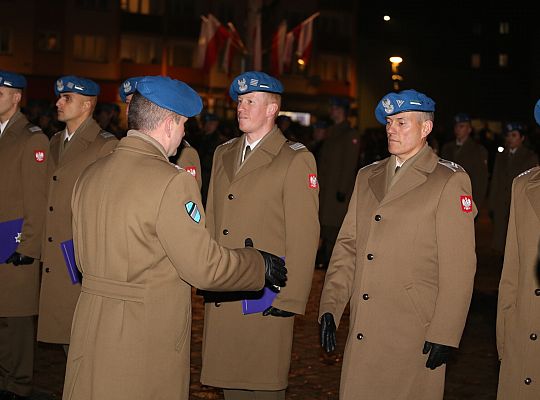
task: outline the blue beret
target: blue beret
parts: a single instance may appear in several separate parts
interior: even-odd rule
[[[189,86],[183,82],[166,77],[160,76],[147,76],[139,80],[136,89],[140,94],[153,103],[168,110],[189,118],[199,114],[202,109],[202,101],[200,96]]]
[[[534,111],[534,116],[536,121],[539,126],[540,124],[540,100],[538,100],[535,106]]]
[[[459,113],[454,116],[454,122],[455,124],[465,122],[471,122],[471,119],[469,115],[465,113]]]
[[[55,93],[57,96],[62,93],[76,93],[87,96],[98,96],[100,92],[100,88],[98,84],[90,79],[74,76],[66,76],[59,78],[56,82],[55,89]]]
[[[339,107],[344,109],[347,110],[350,108],[350,103],[349,99],[342,97],[332,97],[330,100],[330,105],[333,106]]]
[[[507,133],[511,132],[512,131],[518,131],[521,133],[523,133],[525,127],[524,126],[524,125],[518,122],[510,122],[504,125],[504,132]]]
[[[119,90],[119,94],[121,99],[125,104],[126,100],[126,97],[134,93],[136,89],[138,82],[144,77],[138,76],[140,77],[132,77],[127,79],[120,85]]]
[[[404,90],[398,93],[392,92],[383,97],[379,102],[375,110],[375,114],[377,121],[386,126],[386,117],[407,111],[435,112],[435,102],[427,96],[414,90]]]
[[[22,89],[26,87],[27,83],[25,77],[19,74],[11,72],[0,70],[0,86]]]
[[[283,93],[283,86],[280,81],[263,72],[253,71],[248,71],[236,77],[232,82],[230,86],[229,93],[230,97],[236,102],[239,95],[255,92],[269,92],[279,94]]]

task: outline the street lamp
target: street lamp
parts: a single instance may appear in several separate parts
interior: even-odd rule
[[[403,78],[399,73],[398,68],[400,64],[403,60],[401,57],[397,56],[393,56],[389,58],[390,63],[391,61],[393,87],[395,91],[399,91],[399,82],[403,80]]]

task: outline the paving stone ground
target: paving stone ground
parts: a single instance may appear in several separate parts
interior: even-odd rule
[[[444,400],[491,400],[496,398],[498,363],[495,344],[495,322],[497,289],[501,268],[501,263],[498,256],[491,252],[489,245],[492,228],[486,213],[482,213],[476,223],[478,264],[475,282],[475,290],[467,323],[460,347],[448,364]],[[316,270],[306,315],[296,318],[290,377],[287,399],[317,400],[338,400],[339,384],[342,356],[348,327],[348,312],[344,316],[337,336],[338,344],[336,351],[329,355],[320,350],[318,333],[317,314],[318,302],[325,274],[325,270]],[[61,346],[39,343],[37,347],[35,370],[35,391],[32,400],[60,399],[65,369],[65,356]],[[194,296],[192,339],[190,399],[223,399],[221,391],[214,388],[202,386],[199,382],[201,363],[201,345],[203,322],[203,311],[200,299]]]

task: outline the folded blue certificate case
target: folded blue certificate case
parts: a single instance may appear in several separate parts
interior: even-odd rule
[[[75,260],[74,248],[73,239],[61,242],[61,248],[64,258],[66,265],[67,270],[71,280],[72,284],[78,284],[81,282],[80,277],[80,273],[77,268]]]
[[[258,313],[262,312],[272,305],[273,301],[278,294],[266,287],[263,288],[262,294],[260,298],[242,300],[242,310],[244,315],[249,314]]]
[[[3,222],[0,223],[0,263],[5,263],[8,258],[15,252],[20,242],[23,222],[22,218]]]

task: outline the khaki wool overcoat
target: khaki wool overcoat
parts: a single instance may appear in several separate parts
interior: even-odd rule
[[[184,139],[180,148],[180,155],[177,160],[176,164],[184,169],[194,176],[200,190],[202,185],[201,165],[199,156],[197,150],[193,147]]]
[[[49,157],[49,141],[40,128],[31,124],[21,112],[17,112],[10,119],[3,133],[0,137],[0,223],[20,218],[24,219],[20,242],[16,250],[22,254],[37,259],[32,265],[15,266],[11,264],[0,264],[0,317],[29,316],[37,314],[38,308],[39,280],[39,261],[41,249],[42,232],[45,215],[47,177],[47,164]]]
[[[445,365],[432,370],[425,367],[427,356],[422,354],[424,341],[458,347],[468,312],[476,266],[474,226],[475,206],[470,200],[471,190],[469,177],[458,165],[442,160],[426,145],[413,163],[397,174],[403,173],[387,192],[387,186],[395,165],[394,156],[368,166],[359,171],[349,209],[342,226],[330,262],[321,296],[319,318],[325,313],[332,313],[338,326],[346,305],[350,302],[350,328],[344,354],[340,388],[340,400],[437,400],[443,398]]]
[[[538,279],[538,263],[540,232],[540,168],[536,167],[513,180],[512,197],[503,269],[499,286],[497,317],[497,347],[501,364],[497,400],[536,400],[540,398],[540,350],[539,346],[540,324],[540,285]]]
[[[112,151],[118,142],[114,135],[102,130],[94,119],[88,118],[79,127],[65,148],[63,143],[65,130],[58,132],[51,138],[50,147],[51,154],[48,165],[48,193],[42,253],[42,276],[37,337],[39,341],[64,344],[69,344],[70,329],[74,310],[80,291],[80,284],[73,284],[68,273],[60,245],[64,241],[72,239],[72,228],[71,224],[72,214],[70,204],[74,184],[83,170],[97,159],[106,155]]]
[[[251,238],[256,248],[284,257],[288,272],[286,285],[277,296],[272,304],[276,308],[298,314],[304,314],[311,287],[319,233],[318,210],[318,189],[314,156],[301,144],[287,141],[279,129],[275,126],[251,152],[239,168],[245,137],[236,138],[217,147],[214,158],[207,207],[207,228],[218,243],[228,248],[244,247],[245,238]],[[256,390],[281,390],[287,387],[293,336],[294,317],[263,316],[259,313],[243,315],[241,298],[246,294],[237,294],[235,301],[208,302],[205,307],[205,322],[203,344],[201,380],[203,384],[225,388]]]
[[[481,208],[487,194],[488,180],[488,158],[487,149],[469,137],[461,146],[457,146],[455,140],[447,143],[443,146],[441,153],[442,158],[459,164],[469,175],[471,182],[473,194],[473,201]]]
[[[348,205],[352,193],[358,168],[360,145],[360,137],[358,131],[352,128],[347,121],[339,124],[331,126],[328,130],[328,137],[323,141],[318,162],[318,169],[320,185],[320,221],[321,225],[325,226],[340,227],[347,210]],[[344,201],[340,201],[336,198],[338,192],[344,195]]]
[[[489,203],[489,208],[493,215],[493,223],[494,227],[493,234],[492,247],[501,253],[504,251],[510,209],[511,195],[511,190],[513,179],[523,172],[538,165],[538,158],[535,152],[524,146],[520,146],[512,155],[506,148],[502,153],[498,153],[495,160],[494,168],[490,186]]]
[[[149,137],[136,131],[129,131],[112,154],[95,163],[82,174],[75,187],[73,199],[73,226],[77,263],[83,275],[82,288],[74,318],[63,396],[63,400],[187,400],[189,391],[191,322],[191,284],[204,289],[243,290],[258,290],[264,285],[264,262],[258,251],[251,249],[228,250],[217,245],[205,228],[205,218],[198,187],[190,174],[170,163],[161,145]]]

